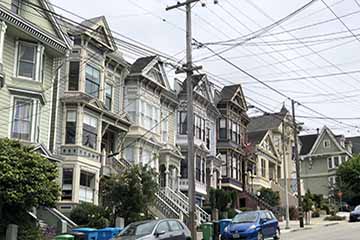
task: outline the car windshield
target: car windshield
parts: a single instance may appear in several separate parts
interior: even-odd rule
[[[251,222],[255,222],[258,216],[258,213],[254,212],[246,212],[238,214],[234,217],[232,222],[235,223],[242,223]]]
[[[355,210],[356,211],[360,211],[360,205],[356,207]]]
[[[129,225],[121,232],[120,236],[142,236],[151,234],[156,224],[155,220],[150,222],[148,222],[134,223]]]

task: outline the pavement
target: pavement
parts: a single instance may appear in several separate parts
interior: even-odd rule
[[[289,221],[289,229],[286,229],[286,222],[284,221],[280,222],[279,224],[281,231],[281,233],[295,232],[297,231],[308,230],[320,227],[326,227],[340,224],[346,222],[349,218],[349,213],[344,212],[340,212],[336,214],[339,216],[345,216],[347,220],[343,221],[326,221],[324,220],[326,216],[322,216],[318,218],[313,218],[310,220],[310,224],[304,225],[304,228],[300,228],[299,223],[299,221]]]
[[[334,225],[320,225],[316,227],[298,231],[289,232],[285,232],[281,234],[281,240],[306,240],[310,239],[323,240],[356,240],[360,239],[360,223],[350,223],[346,221],[342,221]]]

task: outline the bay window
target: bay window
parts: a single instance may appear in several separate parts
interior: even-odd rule
[[[75,144],[76,136],[76,118],[77,116],[76,111],[69,111],[67,112],[66,123],[66,129],[65,140],[65,144]]]
[[[113,86],[107,83],[106,82],[105,89],[105,106],[107,110],[111,110],[112,109],[112,105],[113,91]]]
[[[223,118],[219,120],[219,138],[222,139],[226,139],[227,132],[226,125],[226,119]]]
[[[73,169],[71,168],[65,168],[63,169],[62,180],[62,193],[61,200],[66,200],[70,201],[72,200],[73,186],[72,188],[73,182]]]
[[[86,80],[85,87],[85,92],[95,98],[98,98],[99,96],[100,82],[100,71],[93,67],[89,65],[86,65],[86,72],[85,76]]]
[[[33,104],[33,101],[28,99],[15,98],[14,101],[13,113],[12,122],[11,137],[17,139],[28,141],[31,141],[32,127]]]
[[[18,47],[17,71],[17,76],[35,80],[36,74],[36,61],[37,55],[36,57],[37,49],[37,45],[30,43],[23,42],[19,42]]]
[[[91,202],[91,204],[94,200],[95,180],[95,174],[90,173],[83,171],[81,171],[80,176],[80,183],[79,200],[85,202]]]
[[[87,114],[84,114],[83,129],[83,146],[90,147],[88,148],[96,149],[97,147],[97,118],[94,117]]]
[[[71,91],[78,91],[79,89],[79,76],[80,66],[80,62],[70,62],[69,66],[68,85],[68,90]]]
[[[178,122],[179,130],[179,134],[184,135],[188,134],[187,133],[187,113],[185,111],[181,111],[180,113],[179,111],[178,117],[179,121]]]

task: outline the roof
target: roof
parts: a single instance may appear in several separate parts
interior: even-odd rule
[[[304,155],[308,154],[311,150],[317,139],[319,135],[317,134],[314,134],[310,135],[305,135],[299,136],[300,141],[301,141],[302,146],[300,151],[300,155]]]
[[[147,57],[143,57],[136,60],[132,65],[130,69],[130,73],[141,73],[145,67],[146,68],[157,56],[149,56]]]
[[[264,130],[260,131],[254,132],[249,132],[248,135],[248,140],[254,147],[257,144],[259,144],[265,136],[268,130]]]
[[[221,91],[221,95],[222,99],[220,100],[225,101],[230,101],[234,95],[237,91],[240,86],[241,88],[241,85],[239,84],[234,85],[224,86],[222,90]]]
[[[360,136],[356,136],[358,137],[352,137],[346,138],[346,140],[351,141],[352,145],[352,154],[360,154]]]
[[[286,114],[287,113],[281,112],[278,113],[266,114],[259,116],[250,118],[250,122],[248,126],[248,132],[253,132],[263,130],[267,130],[277,128],[279,127]]]

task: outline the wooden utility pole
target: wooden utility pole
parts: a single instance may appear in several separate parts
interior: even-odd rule
[[[286,220],[286,224],[285,228],[288,229],[289,229],[289,206],[288,187],[288,175],[286,155],[285,143],[286,139],[285,134],[285,124],[286,122],[284,118],[282,122],[282,143],[283,161],[283,166],[284,180],[284,184],[285,192],[284,190],[285,198],[285,205],[286,217],[285,215]],[[285,116],[283,117],[285,118]]]
[[[295,117],[295,102],[296,101],[292,100],[292,112],[294,131],[294,145],[296,168],[297,191],[298,195],[298,202],[299,220],[300,228],[303,228],[304,226],[303,212],[302,201],[301,188],[300,169],[299,155],[298,148],[298,137],[297,133],[298,129]]]
[[[194,121],[193,104],[193,81],[192,77],[194,68],[192,66],[192,35],[191,12],[191,4],[200,1],[198,0],[189,0],[166,8],[166,10],[170,10],[184,6],[186,7],[186,64],[184,69],[186,73],[187,77],[186,83],[187,91],[187,96],[188,100],[187,105],[187,121],[188,157],[188,186],[189,208],[189,221],[188,225],[191,232],[192,238],[193,240],[197,240],[196,221],[195,188],[195,172],[194,149],[194,142],[193,125]]]

